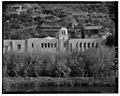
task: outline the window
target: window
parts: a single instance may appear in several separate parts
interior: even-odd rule
[[[45,43],[45,48],[47,48],[47,43]]]
[[[86,49],[86,43],[85,41],[84,46]]]
[[[62,30],[62,34],[65,34],[63,32]]]
[[[90,46],[90,41],[88,44],[88,49]]]
[[[50,48],[50,43],[48,43],[48,48]]]
[[[76,43],[76,48],[78,48],[78,43]]]
[[[34,45],[32,42],[32,47],[33,49]]]
[[[62,31],[62,34],[64,34],[64,31]]]
[[[56,43],[54,43],[54,47],[56,47]]]
[[[65,30],[64,31],[63,29],[62,34],[65,34]]]
[[[18,44],[18,50],[22,49],[21,48],[21,44]]]
[[[51,48],[53,48],[53,43],[51,43]]]
[[[72,51],[72,43],[70,43],[70,48]]]
[[[96,43],[96,47],[98,47],[98,43]]]
[[[94,41],[92,44],[92,47],[94,47]]]
[[[41,47],[43,48],[43,43],[41,43]]]
[[[64,46],[65,48],[67,44],[65,43],[67,42],[64,42]]]
[[[80,44],[80,48],[82,48],[82,41]]]

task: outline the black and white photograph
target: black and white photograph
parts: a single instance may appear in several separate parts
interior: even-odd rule
[[[79,94],[84,93],[98,93],[102,94],[107,93],[118,93],[118,1],[2,1],[2,50],[2,94],[32,94],[65,93],[75,93]]]

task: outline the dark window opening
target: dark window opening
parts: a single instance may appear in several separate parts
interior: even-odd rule
[[[98,47],[98,43],[96,43],[96,47]]]
[[[43,48],[43,43],[41,43],[41,47]]]
[[[56,47],[56,43],[54,43],[54,47]]]
[[[66,42],[64,42],[64,47],[66,47]]]
[[[88,44],[88,49],[90,46],[90,41]]]
[[[94,47],[94,41],[92,44],[92,47]]]
[[[53,48],[53,43],[51,43],[51,48]]]
[[[84,47],[86,48],[86,43],[84,43]]]
[[[18,44],[18,50],[22,49],[21,48],[21,44]]]
[[[70,47],[72,51],[72,43],[70,43]]]
[[[63,29],[62,34],[65,34],[65,31]]]
[[[33,49],[34,45],[32,42],[32,47]]]
[[[78,43],[76,43],[76,48],[78,48]]]
[[[82,48],[82,41],[80,44],[80,48]]]
[[[47,48],[47,43],[45,43],[45,48]]]
[[[50,48],[50,43],[48,43],[48,48]]]

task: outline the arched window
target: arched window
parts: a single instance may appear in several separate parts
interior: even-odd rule
[[[48,48],[50,48],[50,43],[48,43]]]
[[[92,44],[92,47],[94,47],[94,41]]]
[[[96,43],[96,47],[98,47],[98,43]]]
[[[21,44],[18,44],[18,50],[21,50]]]
[[[54,47],[57,47],[56,43],[54,43]]]
[[[76,43],[76,48],[78,48],[78,43]]]
[[[88,44],[88,49],[90,46],[90,41]]]
[[[32,42],[32,47],[33,49],[34,45]]]
[[[82,48],[82,41],[80,44],[80,48]]]
[[[86,48],[86,41],[84,44],[84,48]]]
[[[62,30],[62,34],[64,35],[66,33],[65,30]]]
[[[64,34],[66,34],[66,31],[64,29]]]
[[[53,48],[53,43],[51,43],[51,48]]]
[[[72,51],[72,43],[70,43],[70,48]]]
[[[42,42],[41,45],[42,49],[44,46],[44,44]]]
[[[47,48],[47,43],[45,43],[45,48]]]

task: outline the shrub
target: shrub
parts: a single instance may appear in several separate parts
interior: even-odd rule
[[[67,68],[67,64],[66,66],[64,62],[57,62],[57,64],[55,66],[55,76],[58,77],[69,77],[69,75],[71,71],[71,70],[68,66]]]

